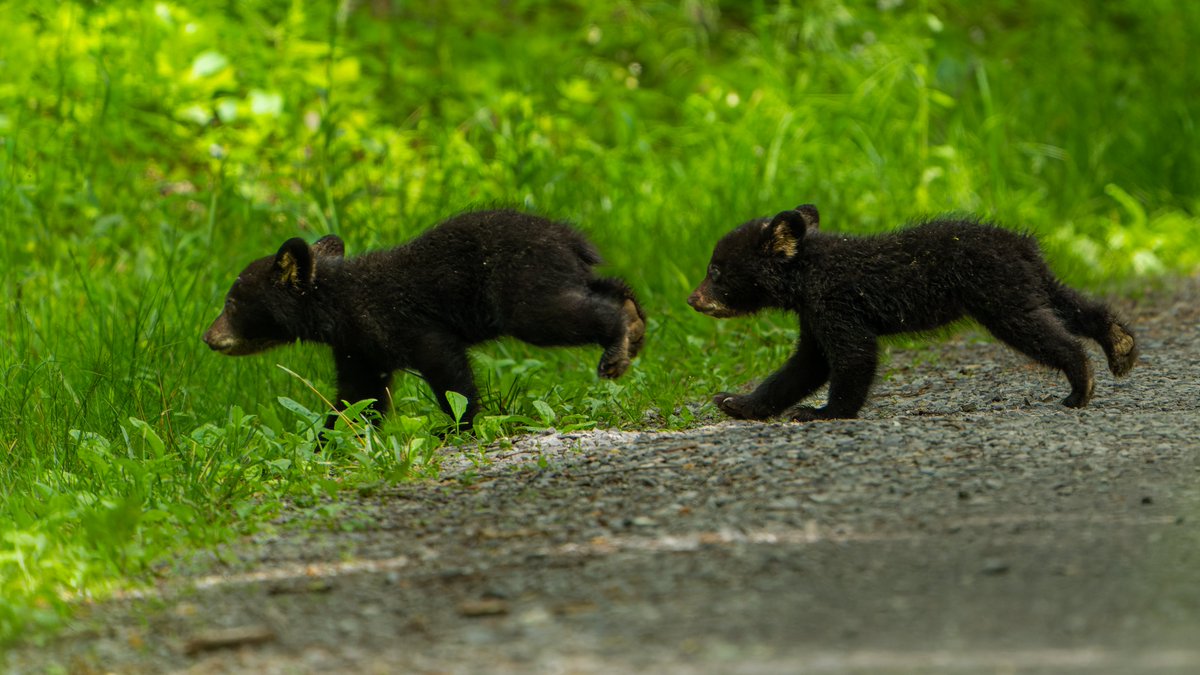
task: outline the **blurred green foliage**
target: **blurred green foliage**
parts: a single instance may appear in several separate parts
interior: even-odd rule
[[[436,471],[436,455],[459,441],[415,377],[397,378],[397,413],[380,434],[343,433],[333,451],[314,455],[312,424],[332,387],[324,350],[297,346],[246,360],[210,355],[198,338],[236,272],[289,237],[341,233],[351,253],[400,242],[452,213],[474,206],[510,204],[578,222],[638,291],[651,317],[647,353],[620,383],[597,383],[591,372],[596,350],[539,350],[508,341],[479,351],[477,366],[488,397],[478,434],[488,441],[529,427],[688,425],[710,413],[707,394],[763,375],[786,351],[796,328],[787,317],[720,323],[693,314],[683,302],[720,234],[744,220],[809,201],[819,205],[828,230],[877,232],[930,212],[974,212],[1039,234],[1059,272],[1076,283],[1096,286],[1194,270],[1200,261],[1200,156],[1196,155],[1200,76],[1190,65],[1200,4],[1167,2],[827,0],[804,2],[369,1],[41,2],[10,0],[0,6],[0,274],[5,298],[0,318],[0,641],[58,621],[65,608],[180,546],[205,546],[262,523],[282,497],[308,501],[336,490]]]

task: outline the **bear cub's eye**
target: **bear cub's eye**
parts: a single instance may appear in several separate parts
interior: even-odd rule
[[[720,276],[720,269],[714,265],[710,265],[708,268],[708,274],[710,278],[713,282],[717,282]]]

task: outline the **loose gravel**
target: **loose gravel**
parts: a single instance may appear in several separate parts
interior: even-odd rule
[[[760,673],[793,672],[1200,672],[1200,415],[1200,278],[1123,307],[1139,338],[1143,357],[1128,379],[1115,380],[1095,348],[1096,399],[1083,411],[1061,407],[1066,381],[969,330],[950,342],[913,350],[892,349],[861,419],[794,424],[721,421],[685,432],[599,432],[532,435],[486,453],[486,462],[448,459],[438,483],[406,485],[337,501],[339,528],[313,528],[306,509],[289,509],[271,529],[206,560],[179,561],[154,592],[85,608],[69,633],[45,648],[18,648],[6,658],[14,673],[60,668],[73,672]]]

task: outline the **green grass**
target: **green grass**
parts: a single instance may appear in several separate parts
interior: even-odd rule
[[[707,396],[766,374],[786,354],[795,329],[788,316],[716,323],[683,304],[721,233],[749,218],[814,201],[828,230],[881,231],[923,214],[950,211],[978,213],[1039,234],[1060,274],[1083,287],[1135,286],[1153,277],[1195,269],[1199,261],[1198,77],[1190,63],[1200,4],[1155,2],[849,2],[772,3],[494,2],[467,0],[451,3],[144,2],[0,3],[0,265],[4,294],[0,337],[0,642],[58,626],[72,605],[143,578],[153,562],[174,551],[211,546],[268,519],[285,497],[307,504],[321,495],[436,474],[436,453],[473,440],[452,433],[418,377],[396,379],[396,412],[378,435],[344,434],[328,452],[314,454],[314,423],[333,390],[328,355],[319,347],[295,346],[240,360],[213,355],[199,339],[240,267],[291,237],[339,233],[352,253],[402,241],[449,215],[473,206],[511,204],[577,222],[607,255],[606,272],[628,278],[651,316],[646,352],[624,380],[596,381],[597,349],[541,350],[507,340],[479,350],[476,366],[487,400],[477,433],[485,442],[533,428],[686,426],[713,412]]]

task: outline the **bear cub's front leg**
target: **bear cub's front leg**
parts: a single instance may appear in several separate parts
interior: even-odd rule
[[[714,404],[728,415],[737,419],[764,420],[778,416],[824,385],[830,379],[830,368],[827,358],[810,332],[802,336],[793,355],[779,370],[772,374],[749,394],[739,395],[728,392],[720,392],[713,397]]]

